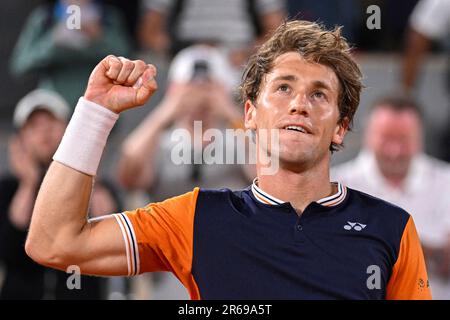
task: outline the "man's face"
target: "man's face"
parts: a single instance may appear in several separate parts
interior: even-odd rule
[[[186,85],[178,85],[178,90],[183,92],[179,98],[181,100],[180,111],[177,113],[177,117],[178,127],[183,127],[190,131],[193,135],[194,125],[194,121],[201,121],[203,130],[207,130],[209,128],[219,126],[220,122],[214,109],[215,109],[213,103],[216,102],[212,99],[213,91],[213,83],[208,82],[202,83],[196,83],[192,82]],[[214,99],[221,99],[221,97],[214,96]]]
[[[47,111],[43,110],[37,110],[31,114],[20,131],[20,136],[23,142],[37,162],[44,165],[48,164],[57,148],[62,137],[66,126],[65,122],[55,117]]]
[[[261,140],[258,131],[262,129],[279,129],[279,155],[280,165],[286,165],[295,168],[313,166],[317,161],[330,156],[329,148],[332,142],[338,144],[342,143],[346,130],[344,126],[338,125],[339,115],[338,104],[339,82],[336,75],[332,69],[324,65],[308,62],[295,52],[290,52],[280,55],[274,62],[274,67],[264,78],[261,84],[261,91],[254,106],[249,100],[245,104],[246,122],[246,128],[257,129],[257,142],[261,145],[268,145],[270,150],[270,143]],[[300,130],[295,129],[300,126]]]
[[[421,149],[421,125],[418,115],[412,111],[396,111],[386,106],[379,106],[371,115],[369,121],[368,130],[366,136],[366,144],[374,153],[379,167],[382,173],[388,176],[402,176],[406,175],[412,159]]]

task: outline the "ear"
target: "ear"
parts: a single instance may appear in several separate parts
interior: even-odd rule
[[[344,139],[345,136],[348,131],[349,126],[349,122],[347,118],[345,118],[341,121],[342,122],[337,124],[333,134],[332,142],[338,145],[340,145],[343,143]]]
[[[257,110],[253,103],[249,100],[246,100],[244,107],[245,107],[245,128],[248,129],[252,129],[256,130],[257,126],[256,125],[256,118]]]

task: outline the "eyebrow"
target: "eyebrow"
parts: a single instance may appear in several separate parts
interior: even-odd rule
[[[313,82],[313,86],[317,88],[320,88],[325,89],[331,91],[332,91],[331,87],[325,82],[318,80],[317,80]]]
[[[292,81],[294,82],[298,80],[298,77],[294,75],[280,75],[282,76],[278,76],[273,79],[272,78],[272,82],[281,81]],[[312,85],[313,87],[318,88],[322,88],[330,91],[332,90],[330,86],[326,82],[319,80],[315,80]]]
[[[282,80],[283,81],[297,81],[298,79],[298,77],[294,75],[280,75],[282,76],[278,76],[271,80],[273,81],[273,82]]]

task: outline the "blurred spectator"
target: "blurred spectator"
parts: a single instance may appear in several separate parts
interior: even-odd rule
[[[18,130],[17,134],[11,138],[9,145],[9,156],[12,175],[4,176],[0,180],[0,257],[5,267],[5,277],[0,295],[0,299],[42,299],[44,295],[44,268],[36,264],[25,254],[24,245],[34,203],[40,183],[63,134],[70,111],[65,101],[59,96],[44,90],[37,90],[30,93],[19,102],[16,108],[13,119],[14,125]]]
[[[233,127],[243,127],[243,116],[234,102],[231,90],[234,86],[234,79],[230,73],[226,57],[217,49],[202,45],[197,45],[183,50],[175,57],[169,70],[169,88],[160,104],[151,112],[123,143],[121,156],[118,169],[120,182],[128,189],[143,189],[148,191],[152,201],[159,201],[178,194],[186,192],[196,186],[207,188],[216,188],[225,186],[231,188],[242,188],[249,185],[253,172],[251,168],[235,164],[204,164],[201,154],[210,142],[204,141],[198,145],[194,140],[194,121],[201,121],[202,132],[215,127],[225,136],[223,129]],[[191,158],[201,159],[202,164],[175,164],[171,156],[175,145],[180,144],[170,139],[174,129],[185,129],[190,135],[192,149]],[[166,294],[156,295],[157,298],[188,299],[185,289],[171,275],[158,277],[160,285],[155,289]],[[230,143],[226,143],[223,152],[229,154],[235,150]]]
[[[69,290],[66,284],[68,273],[47,269],[33,262],[26,254],[24,250],[24,245],[33,207],[41,181],[63,134],[70,114],[70,109],[65,101],[56,93],[42,89],[37,89],[24,97],[18,104],[15,110],[13,121],[14,125],[17,129],[17,133],[11,138],[9,146],[9,154],[11,174],[0,178],[0,259],[3,263],[5,268],[5,276],[0,293],[0,299],[41,299],[45,298],[62,299],[99,299],[105,296],[105,279],[82,276],[81,280],[82,290]],[[106,182],[97,182],[91,199],[90,214],[94,216],[121,210],[120,204],[111,187]]]
[[[450,299],[450,284],[449,280],[450,266],[450,198],[446,195],[450,194],[450,165],[433,158],[423,153],[422,148],[422,119],[420,109],[414,101],[405,98],[393,97],[387,97],[378,101],[371,111],[365,135],[365,146],[356,159],[332,168],[332,179],[339,181],[352,188],[357,189],[398,205],[408,211],[414,218],[424,251],[434,299]]]
[[[0,295],[0,299],[40,299],[44,297],[44,268],[34,263],[26,254],[24,250],[24,243],[39,185],[63,134],[70,111],[65,101],[60,97],[44,90],[38,90],[30,93],[19,102],[16,108],[13,119],[14,125],[18,130],[17,134],[11,138],[9,145],[9,156],[12,175],[5,176],[0,179],[0,258],[4,262],[5,276]]]
[[[450,1],[446,0],[421,0],[415,8],[410,18],[410,27],[406,39],[406,43],[405,56],[403,60],[403,72],[402,83],[405,90],[409,92],[413,89],[416,82],[417,75],[423,59],[430,48],[433,41],[442,42],[447,49],[450,49]]]
[[[355,42],[357,35],[358,29],[360,29],[364,11],[362,9],[362,4],[360,0],[343,0],[339,1],[331,0],[323,0],[319,1],[313,0],[287,0],[287,11],[289,17],[299,19],[311,21],[318,21],[324,24],[328,28],[332,28],[337,25],[341,25],[344,26],[343,31],[344,36],[351,42]]]
[[[63,96],[70,106],[75,106],[78,98],[84,93],[85,85],[91,71],[99,60],[109,54],[124,55],[128,53],[129,46],[122,17],[115,8],[103,5],[101,1],[85,0],[61,0],[52,5],[41,5],[33,11],[27,21],[12,55],[11,66],[12,73],[17,76],[28,74],[39,74],[39,87],[55,91]],[[68,21],[74,21],[71,13],[67,11],[68,5],[78,5],[80,9],[80,29],[69,29]]]
[[[406,39],[405,50],[402,69],[402,85],[405,92],[410,93],[414,89],[420,68],[427,53],[432,47],[433,42],[442,44],[442,47],[446,49],[449,63],[450,63],[450,1],[446,0],[421,0],[415,8],[410,18],[410,27]],[[443,131],[437,134],[439,142],[441,146],[440,155],[443,159],[450,162],[450,116],[447,119],[447,125]],[[450,94],[450,69],[447,65],[447,93]],[[447,104],[447,109],[450,110],[450,104]]]
[[[146,0],[145,4],[147,12],[143,18],[140,33],[141,44],[158,52],[169,50],[173,56],[180,50],[192,44],[205,43],[213,44],[225,47],[230,50],[230,60],[234,66],[240,67],[253,49],[254,44],[258,44],[274,29],[284,20],[284,0],[234,0],[230,1],[214,0]]]
[[[194,135],[194,121],[201,121],[203,133],[210,128],[217,128],[222,129],[241,126],[243,117],[233,99],[231,88],[234,84],[234,79],[228,71],[227,60],[218,50],[212,47],[201,45],[197,45],[183,50],[175,57],[169,70],[169,88],[160,104],[154,109],[130,135],[125,141],[122,148],[122,154],[119,164],[119,179],[124,186],[130,189],[140,188],[146,189],[156,201],[190,190],[196,185],[209,188],[221,185],[225,185],[231,188],[246,185],[246,181],[240,166],[216,164],[208,165],[174,164],[171,160],[171,153],[174,146],[178,143],[171,140],[171,135],[174,129],[181,128],[186,129],[192,139]],[[207,142],[203,141],[204,146],[199,146],[201,150],[193,150],[192,154],[201,153]]]

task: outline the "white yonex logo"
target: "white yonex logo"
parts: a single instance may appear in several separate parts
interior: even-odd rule
[[[359,223],[357,222],[353,222],[347,221],[347,224],[343,226],[345,230],[353,230],[360,231],[366,227],[366,224]]]

